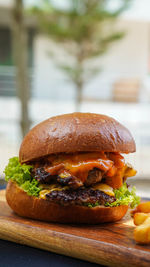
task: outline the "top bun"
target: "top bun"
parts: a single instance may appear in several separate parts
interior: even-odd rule
[[[42,122],[30,130],[28,134],[24,138],[20,148],[19,157],[21,163],[30,161],[47,155],[59,153],[67,153],[97,151],[126,153],[135,152],[136,149],[134,140],[130,132],[122,125],[114,119],[108,116],[90,113],[74,113],[70,114],[66,114],[50,118]]]

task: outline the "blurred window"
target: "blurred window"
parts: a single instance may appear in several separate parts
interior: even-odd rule
[[[12,61],[12,56],[11,39],[11,33],[9,28],[0,28],[0,65],[5,65],[9,66],[13,64]]]
[[[15,69],[12,58],[12,49],[11,32],[9,28],[0,28],[0,96],[16,96],[16,88],[15,73]],[[28,32],[28,63],[29,67],[32,67],[33,63],[33,44],[34,30],[30,29]],[[31,74],[31,69],[30,72]]]

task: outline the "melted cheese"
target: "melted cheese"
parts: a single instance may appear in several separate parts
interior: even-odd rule
[[[39,197],[43,199],[47,198],[46,197],[46,194],[48,194],[55,190],[59,191],[69,189],[69,187],[67,186],[62,187],[55,184],[51,185],[44,185],[45,189],[44,187],[43,190],[40,191]],[[110,196],[115,196],[114,191],[113,193],[113,188],[106,184],[100,183],[96,184],[91,187],[96,190],[99,190]]]
[[[60,175],[61,178],[65,178],[69,176],[74,176],[80,180],[81,182],[85,183],[86,180],[90,171],[95,168],[99,169],[107,175],[104,175],[108,178],[112,178],[111,185],[110,183],[109,185],[110,181],[108,181],[108,185],[112,186],[113,188],[118,188],[122,185],[123,181],[123,174],[125,168],[125,164],[124,157],[118,153],[107,153],[109,154],[102,152],[91,152],[87,153],[83,153],[67,154],[53,155],[48,157],[49,164],[44,169],[52,175]],[[134,175],[133,174],[133,172],[126,171],[125,177]],[[113,185],[114,181],[115,182],[114,187]],[[118,177],[118,173],[119,171],[119,175]]]
[[[40,198],[45,199],[46,198],[46,194],[48,194],[52,192],[53,191],[57,191],[55,190],[59,191],[68,189],[70,187],[64,186],[64,187],[54,184],[50,184],[52,185],[41,185],[41,186],[43,190],[40,191],[39,196]]]
[[[111,160],[107,159],[98,159],[96,160],[89,160],[81,162],[76,162],[78,163],[73,162],[73,163],[68,161],[68,162],[66,161],[64,165],[66,170],[67,170],[71,173],[77,177],[84,183],[87,178],[89,171],[93,169],[93,168],[97,168],[101,170],[106,172],[107,171],[113,166],[113,162]]]
[[[52,156],[48,158],[50,165],[45,168],[45,170],[53,175],[58,175],[63,172],[66,171],[71,175],[75,176],[84,183],[88,176],[89,171],[93,169],[93,168],[97,168],[105,172],[112,168],[113,164],[114,164],[112,160],[110,160],[104,152],[92,152],[90,153],[77,153],[70,155],[60,155],[56,157]],[[65,178],[66,176],[64,175],[60,178]]]
[[[47,198],[46,197],[46,194],[48,194],[55,190],[59,191],[63,190],[59,188],[54,188],[50,190],[46,189],[45,189],[41,191],[40,192],[39,197],[43,199]]]
[[[91,187],[94,188],[92,189],[99,190],[110,196],[115,196],[114,191],[113,193],[113,188],[106,184],[101,183],[97,184]]]

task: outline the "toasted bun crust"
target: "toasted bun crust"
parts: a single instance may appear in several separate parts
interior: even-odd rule
[[[127,128],[126,128],[114,119],[104,115],[95,114],[91,113],[73,113],[71,114],[67,114],[54,117],[48,119],[39,124],[29,131],[22,142],[19,154],[19,158],[21,163],[25,162],[51,154],[60,153],[64,153],[85,152],[94,151],[117,152],[126,153],[135,152],[136,149],[134,140]]]
[[[126,213],[128,209],[128,206],[108,207],[98,207],[90,208],[82,206],[62,206],[43,199],[39,199],[35,197],[27,195],[25,191],[22,190],[15,182],[9,181],[7,186],[6,193],[6,198],[9,205],[14,211],[17,214],[24,217],[46,221],[52,222],[67,223],[78,223],[95,224],[107,222],[112,222],[120,220]]]

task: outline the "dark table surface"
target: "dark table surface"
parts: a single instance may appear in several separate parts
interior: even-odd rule
[[[35,267],[33,266],[40,267],[40,266],[47,267],[51,266],[72,267],[88,267],[95,266],[93,267],[100,266],[100,265],[88,262],[57,254],[26,246],[7,241],[1,240],[0,241],[0,267],[9,267],[7,266],[16,267]],[[5,188],[5,186],[1,180],[0,183],[0,190]]]

